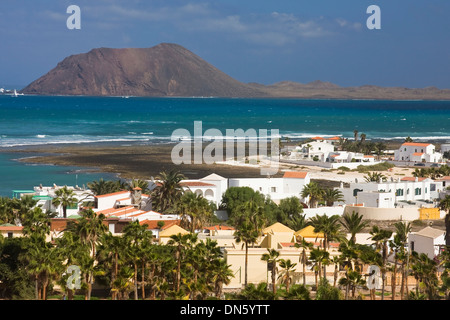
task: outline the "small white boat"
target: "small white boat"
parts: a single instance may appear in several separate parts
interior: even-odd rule
[[[14,89],[14,94],[13,92],[12,97],[14,97],[23,96],[24,94],[23,93],[21,94],[17,93],[17,91],[18,90]]]

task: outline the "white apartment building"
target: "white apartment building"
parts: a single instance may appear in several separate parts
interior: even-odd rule
[[[441,185],[442,184],[427,178],[416,178],[412,177],[383,182],[351,182],[349,188],[338,188],[343,194],[345,203],[349,205],[356,204],[363,204],[367,207],[384,208],[392,208],[412,205],[421,206],[431,206],[434,199],[438,198]]]

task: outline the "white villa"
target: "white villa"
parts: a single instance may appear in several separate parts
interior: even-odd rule
[[[328,142],[320,141],[313,141],[315,142],[306,143],[296,147],[291,154],[296,158],[304,160],[312,160],[317,159],[317,161],[326,162],[328,158],[330,153],[334,153],[335,149],[334,145]]]
[[[435,151],[435,145],[428,143],[419,143],[407,142],[402,144],[400,148],[394,153],[394,161],[420,162],[437,163],[443,161],[443,155]]]
[[[310,183],[310,177],[308,172],[285,172],[283,178],[272,178],[268,177],[260,178],[231,178],[227,179],[216,174],[212,174],[201,179],[195,180],[183,180],[182,185],[186,191],[188,189],[193,192],[201,195],[218,205],[219,205],[226,190],[231,187],[249,187],[260,193],[270,197],[273,201],[277,203],[282,199],[294,196],[300,198],[300,194],[306,184]]]

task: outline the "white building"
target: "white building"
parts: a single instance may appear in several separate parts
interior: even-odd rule
[[[308,172],[285,172],[283,178],[235,178],[229,179],[228,187],[249,187],[262,194],[271,198],[274,202],[278,203],[282,199],[288,198],[294,196],[300,199],[300,195],[305,185],[310,183],[310,177]]]
[[[437,163],[443,160],[442,154],[435,151],[435,145],[428,143],[419,143],[407,142],[402,144],[400,148],[394,153],[394,160],[397,161],[422,162]]]
[[[433,200],[437,198],[438,190],[434,181],[427,178],[416,178],[412,177],[388,181],[372,182],[354,182],[350,183],[350,187],[346,188],[342,186],[338,189],[343,193],[345,203],[349,205],[356,204],[363,204],[367,207],[386,208],[404,207],[409,205],[422,206],[432,206]],[[435,185],[433,192],[432,190],[432,185]]]
[[[441,144],[441,148],[440,151],[443,155],[445,152],[449,152],[450,150],[450,144]]]
[[[33,190],[13,190],[13,197],[20,198],[25,195],[30,195],[33,199],[38,201],[36,206],[41,208],[44,211],[58,212],[58,217],[63,217],[63,209],[61,205],[57,206],[53,205],[53,201],[57,196],[56,191],[65,187],[69,190],[73,192],[73,197],[78,201],[71,206],[67,207],[66,211],[67,217],[73,215],[78,215],[79,210],[83,203],[89,201],[94,201],[94,197],[90,190],[78,187],[79,186],[58,186],[55,184],[52,186],[42,186],[42,185],[34,187]]]
[[[204,197],[213,202],[218,206],[221,203],[222,197],[228,188],[233,187],[249,187],[258,192],[266,196],[269,196],[275,203],[282,199],[294,196],[300,198],[300,194],[304,186],[310,182],[310,177],[308,172],[285,172],[283,178],[271,178],[267,177],[257,178],[231,178],[227,179],[216,174],[212,174],[201,179],[195,180],[184,180],[180,182],[185,190],[189,190]]]
[[[334,152],[335,148],[334,145],[328,142],[318,141],[313,141],[315,142],[306,143],[296,147],[291,153],[291,158],[303,160],[319,161],[323,162],[327,161],[327,159],[330,153]]]
[[[440,253],[442,248],[445,246],[445,231],[437,229],[431,227],[427,227],[419,231],[408,234],[408,241],[411,251],[415,251],[419,253],[425,253],[431,260]]]
[[[326,161],[333,163],[343,163],[374,164],[375,160],[374,156],[370,155],[365,155],[361,153],[350,152],[344,151],[337,151],[339,152],[334,152],[330,153],[327,160]]]
[[[216,174],[211,174],[203,178],[195,180],[182,180],[181,184],[184,190],[189,190],[193,192],[202,196],[208,200],[211,201],[217,205],[221,203],[223,193],[227,190],[228,186],[228,179]]]

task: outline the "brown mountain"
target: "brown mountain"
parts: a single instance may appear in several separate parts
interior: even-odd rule
[[[23,93],[32,94],[55,95],[82,95],[105,96],[206,96],[229,97],[253,97],[266,96],[264,92],[234,79],[224,73],[183,47],[175,44],[163,43],[151,48],[136,48],[118,49],[102,48],[94,49],[87,53],[69,56],[62,61],[52,70],[23,89]]]
[[[87,53],[69,56],[48,73],[35,81],[21,91],[26,94],[59,95],[125,96],[167,96],[190,97],[194,96],[237,97],[280,97],[314,99],[399,99],[450,100],[450,90],[431,87],[415,89],[396,87],[383,87],[368,85],[357,87],[341,87],[332,83],[317,80],[306,84],[289,81],[284,81],[269,85],[254,83],[245,84],[229,76],[190,51],[176,44],[163,43],[150,48],[136,48],[118,49],[102,48],[94,49]]]

